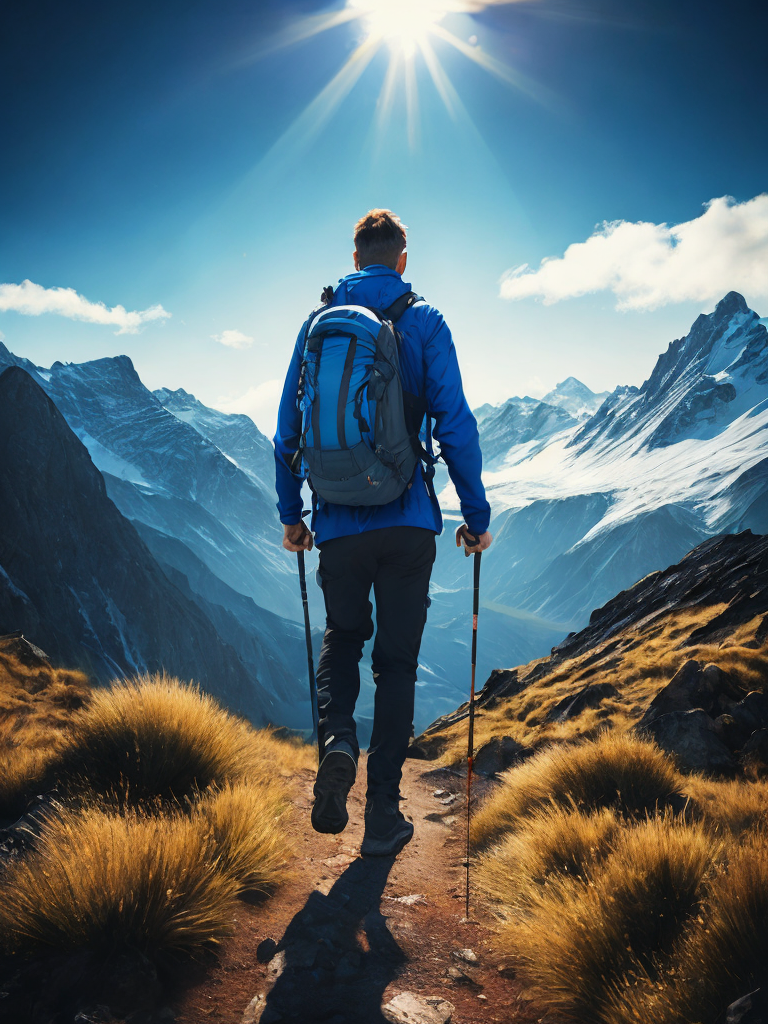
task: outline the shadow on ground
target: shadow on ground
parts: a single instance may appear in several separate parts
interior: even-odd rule
[[[395,859],[367,859],[357,858],[340,876],[327,895],[313,890],[302,909],[294,916],[279,943],[267,940],[258,948],[259,960],[270,962],[270,974],[277,979],[266,997],[259,1024],[324,1021],[330,1024],[384,1024],[381,1008],[383,992],[407,958],[390,933],[380,909],[381,898]]]

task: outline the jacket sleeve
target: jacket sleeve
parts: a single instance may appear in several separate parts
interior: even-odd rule
[[[294,525],[301,521],[302,505],[301,493],[303,478],[296,475],[290,470],[290,462],[299,445],[301,430],[301,413],[297,406],[297,395],[303,348],[304,327],[302,327],[296,342],[286,377],[279,408],[276,434],[274,438],[274,449],[276,472],[276,488],[278,496],[277,506],[281,523],[288,525]]]
[[[425,319],[424,363],[428,411],[434,419],[433,434],[439,445],[458,495],[462,514],[470,531],[478,536],[488,530],[490,519],[490,506],[486,498],[481,476],[482,460],[477,424],[465,398],[458,361],[450,330],[441,314],[433,309],[428,309]]]

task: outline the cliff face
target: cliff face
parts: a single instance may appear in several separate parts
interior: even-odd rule
[[[46,648],[54,663],[79,667],[101,680],[136,672],[165,670],[184,679],[194,679],[230,706],[257,722],[270,720],[272,700],[258,680],[248,672],[233,648],[223,641],[202,611],[169,580],[136,531],[107,496],[103,478],[53,402],[25,370],[14,366],[0,375],[0,633],[20,630]]]

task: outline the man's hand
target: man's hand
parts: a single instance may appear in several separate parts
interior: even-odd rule
[[[298,552],[304,550],[310,551],[313,546],[313,537],[311,532],[302,519],[299,523],[290,525],[284,525],[284,535],[282,543],[284,548],[292,552]]]
[[[490,532],[486,532],[478,536],[472,534],[466,524],[462,524],[456,531],[456,547],[464,546],[465,552],[465,556],[468,557],[472,554],[480,553],[488,548],[491,544],[493,539]]]

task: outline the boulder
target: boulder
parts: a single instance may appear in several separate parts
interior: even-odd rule
[[[480,748],[474,758],[473,763],[474,770],[482,774],[491,775],[502,772],[513,764],[526,756],[527,749],[509,736],[494,737]]]
[[[636,730],[650,737],[666,752],[672,755],[683,770],[696,771],[714,775],[733,774],[737,766],[735,759],[722,739],[718,736],[714,722],[702,709],[688,711],[674,711],[660,716],[648,723],[641,720]]]
[[[498,704],[500,700],[508,698],[517,694],[524,688],[518,677],[518,668],[512,669],[494,669],[484,685],[477,695],[477,702],[478,706],[490,708]]]
[[[732,715],[727,713],[719,716],[714,720],[714,724],[717,734],[731,751],[740,751],[750,734],[746,731]]]
[[[768,696],[759,691],[751,691],[742,700],[731,707],[729,713],[744,730],[748,734],[768,726]]]
[[[697,660],[688,660],[678,671],[666,686],[662,688],[650,704],[641,721],[642,726],[648,725],[662,716],[673,712],[685,712],[695,709],[701,709],[710,714],[718,709],[718,698],[726,686],[730,689],[729,679],[716,665],[707,665],[704,670]]]
[[[391,1001],[382,1007],[382,1014],[385,1020],[393,1024],[449,1024],[455,1007],[446,1000],[439,997],[427,997],[409,992],[400,992]]]
[[[755,731],[748,739],[745,743],[742,749],[742,755],[749,758],[751,762],[757,761],[763,766],[768,766],[768,729],[764,728]]]
[[[618,690],[611,683],[602,683],[600,684],[588,684],[574,695],[569,695],[551,708],[546,717],[550,721],[564,721],[576,717],[588,708],[596,708],[607,698],[619,696]]]
[[[726,1012],[726,1024],[768,1024],[768,999],[762,989],[758,989],[744,996],[730,1005]]]

